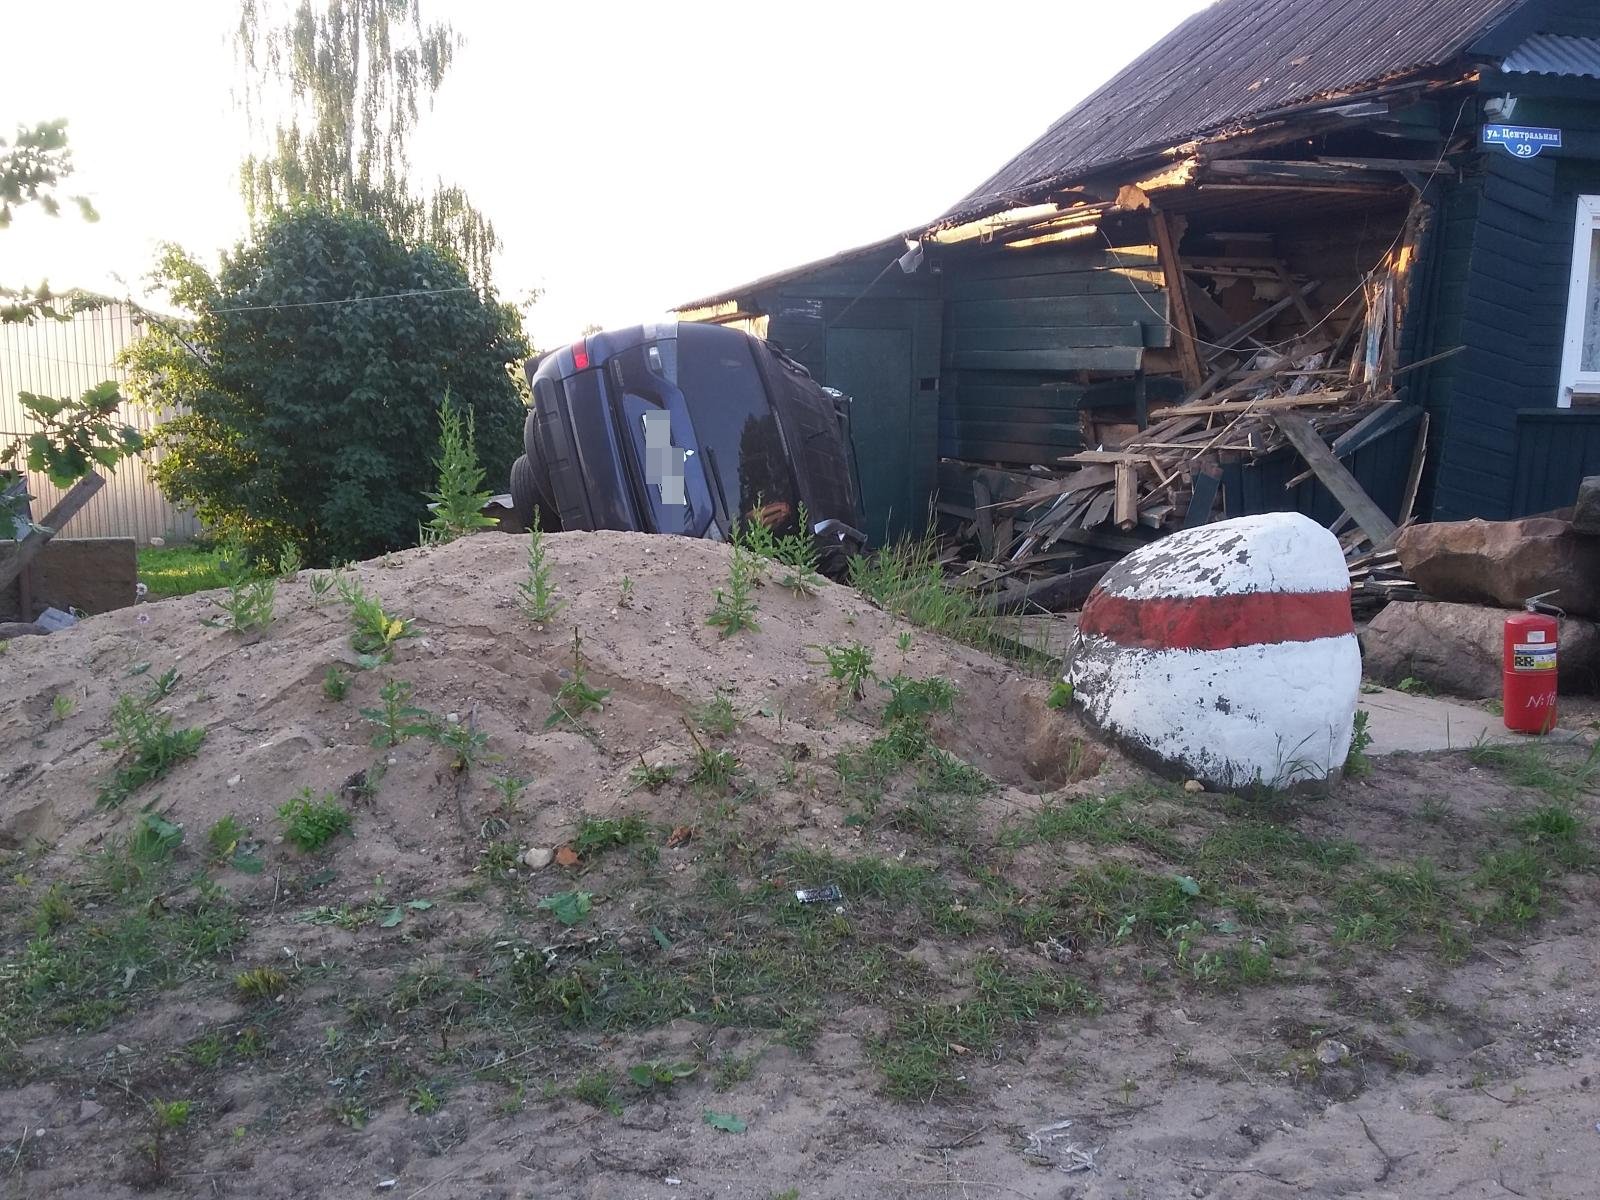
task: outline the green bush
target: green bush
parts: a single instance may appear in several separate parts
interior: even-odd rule
[[[498,488],[520,447],[524,409],[507,367],[529,351],[515,309],[483,297],[454,258],[431,247],[408,247],[362,216],[303,207],[276,215],[225,258],[215,277],[177,248],[168,247],[157,271],[176,303],[201,315],[187,331],[158,326],[128,350],[130,389],[138,399],[180,412],[157,428],[153,440],[164,449],[155,475],[169,498],[193,506],[206,525],[273,559],[283,543],[299,545],[309,566],[365,558],[413,544],[429,516],[424,495],[435,487],[440,405],[447,392],[471,417],[487,482]]]

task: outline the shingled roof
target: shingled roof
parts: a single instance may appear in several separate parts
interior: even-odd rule
[[[1484,31],[1520,6],[1525,0],[1220,0],[1184,22],[1055,123],[1045,133],[946,213],[941,224],[968,220],[1021,203],[1052,184],[1069,183],[1092,172],[1270,115],[1362,91],[1451,63]]]

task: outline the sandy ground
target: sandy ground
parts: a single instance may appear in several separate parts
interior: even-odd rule
[[[549,537],[563,611],[537,628],[515,608],[526,542],[497,534],[361,565],[354,576],[418,629],[386,665],[359,670],[344,607],[300,577],[281,585],[273,624],[247,636],[204,625],[207,595],[145,605],[12,645],[0,660],[0,842],[9,857],[0,894],[8,932],[0,965],[0,1196],[807,1197],[1589,1197],[1600,1195],[1600,880],[1582,854],[1541,872],[1529,913],[1497,918],[1493,854],[1547,851],[1520,821],[1553,803],[1592,826],[1597,800],[1579,748],[1555,748],[1544,767],[1454,754],[1384,759],[1370,775],[1297,800],[1194,795],[1147,777],[1048,705],[1049,680],[903,624],[835,584],[810,597],[759,588],[759,630],[724,639],[704,622],[728,554],[711,544],[612,533]],[[929,726],[933,741],[993,782],[946,792],[926,757],[865,789],[848,765],[882,734],[883,686],[852,703],[826,675],[820,646],[867,644],[880,675],[949,679],[958,700]],[[117,757],[102,745],[117,696],[142,693],[169,668],[179,676],[157,710],[207,734],[198,754],[108,812],[94,802]],[[424,736],[374,749],[366,709],[394,678],[414,684],[411,704],[488,735],[482,759],[464,772]],[[927,1031],[930,1021],[978,1012],[984,963],[1017,980],[1083,990],[1086,1012],[1020,999],[971,1046]],[[217,951],[141,959],[106,932],[195,914],[214,902],[232,906],[238,935]],[[1077,885],[1109,864],[1184,888],[1172,927],[1116,932],[1127,895],[1097,904]],[[277,808],[306,786],[348,806],[354,829],[315,854],[285,844]],[[147,810],[183,827],[183,847],[127,888],[105,883]],[[565,846],[594,818],[643,817],[644,837],[533,872],[515,860],[525,848]],[[573,664],[574,629],[590,685],[611,689],[602,711],[545,727]],[[65,1007],[75,946],[113,959],[99,1007]],[[206,830],[233,815],[260,873],[207,859]],[[686,786],[698,747],[734,754],[741,773],[725,790]],[[932,1045],[939,1069],[921,1092],[893,1087],[895,1054]],[[1047,817],[1109,796],[1115,819],[1033,836]],[[643,1061],[693,1065],[681,1083],[643,1087],[626,1078]],[[569,929],[537,902],[574,889],[594,907]],[[796,906],[791,888],[843,880],[837,905]],[[719,735],[696,710],[722,692],[741,720]],[[264,965],[281,973],[271,995],[247,997],[234,976]],[[652,793],[629,779],[638,764],[679,766],[678,778]],[[1411,914],[1386,938],[1359,924],[1394,902]],[[341,663],[354,682],[343,700],[323,695],[327,667]],[[504,772],[532,782],[509,808],[490,782]],[[192,1108],[164,1128],[151,1104],[179,1099]],[[537,965],[526,1003],[506,1000]]]

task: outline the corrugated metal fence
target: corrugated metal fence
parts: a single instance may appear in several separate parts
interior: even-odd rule
[[[0,443],[9,442],[12,435],[32,429],[16,397],[19,392],[74,398],[107,379],[125,383],[125,373],[114,363],[120,351],[145,331],[140,317],[124,304],[112,304],[100,309],[76,314],[71,321],[42,320],[29,325],[0,325]],[[174,542],[192,537],[200,528],[192,515],[167,502],[149,474],[148,454],[123,461],[107,476],[107,484],[71,522],[63,535],[79,537],[108,536],[134,537],[141,545],[158,536]],[[29,474],[29,491],[35,498],[34,517],[42,516],[62,494],[41,474]],[[124,402],[118,418],[147,434],[159,420],[148,409]]]

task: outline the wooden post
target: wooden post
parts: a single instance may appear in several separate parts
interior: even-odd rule
[[[31,531],[16,543],[12,553],[0,563],[0,590],[6,589],[33,560],[47,543],[105,484],[104,478],[97,473],[91,472],[72,487]]]
[[[1182,267],[1177,251],[1177,240],[1167,214],[1151,207],[1150,221],[1168,294],[1172,324],[1176,330],[1175,347],[1178,352],[1182,377],[1187,388],[1198,389],[1204,378],[1198,346],[1192,309],[1187,295]]]

